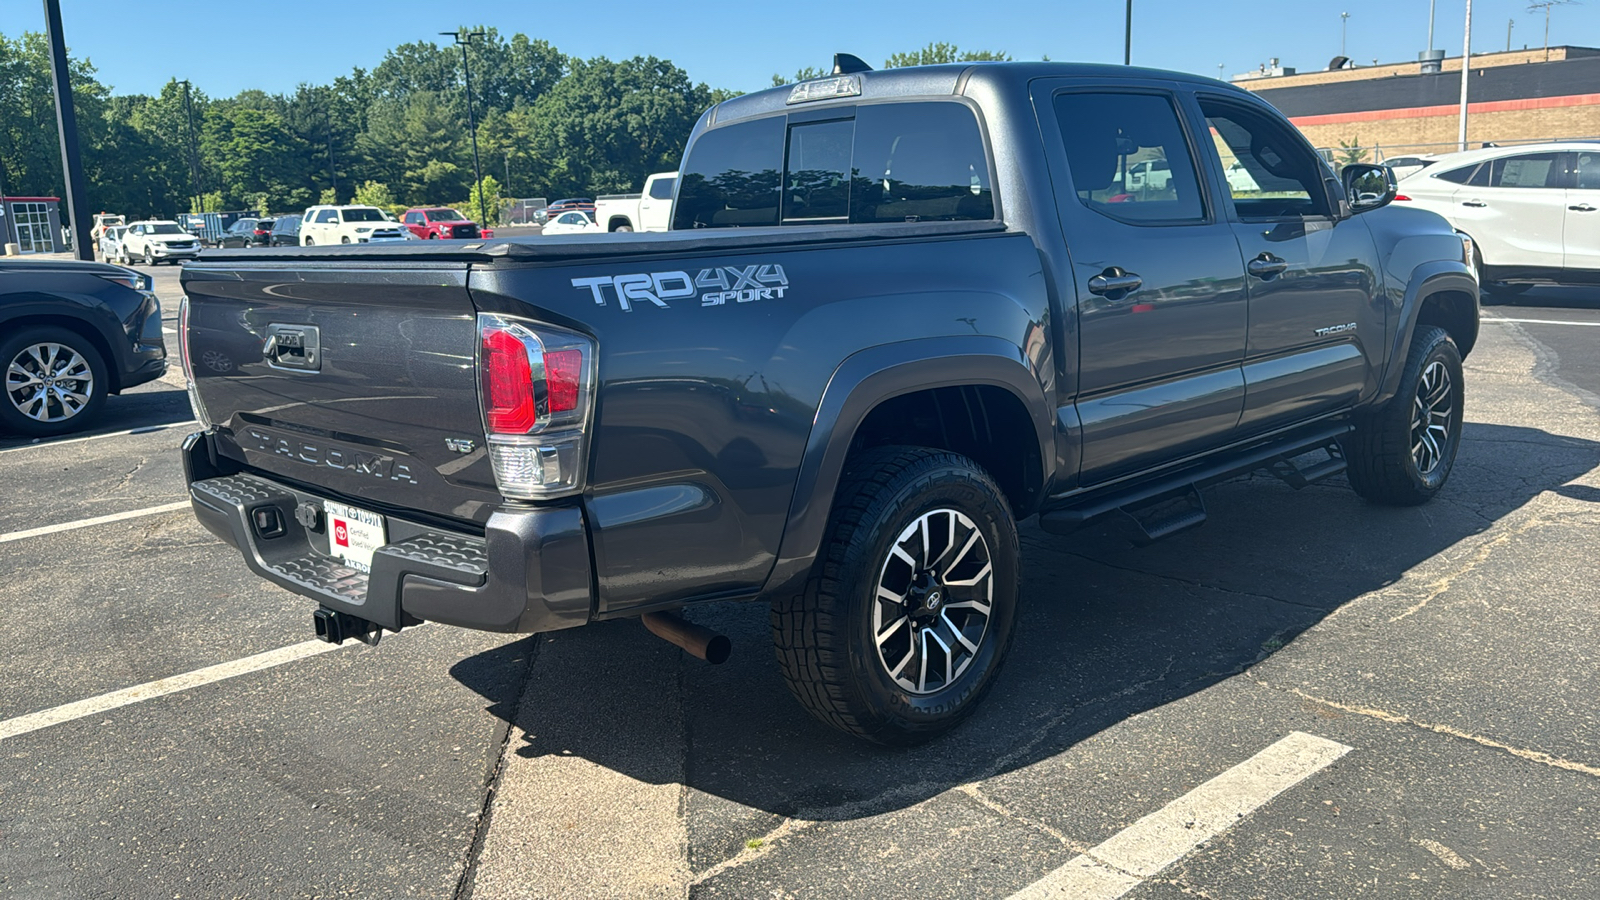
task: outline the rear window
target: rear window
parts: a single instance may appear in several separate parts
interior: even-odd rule
[[[664,200],[668,200],[672,199],[674,187],[676,183],[676,178],[661,178],[652,183],[649,190],[649,196],[653,199]]]
[[[995,212],[987,158],[976,118],[967,107],[951,101],[871,105],[839,110],[840,119],[789,123],[781,116],[711,129],[697,140],[683,170],[673,229],[837,222],[867,223],[993,219]]]

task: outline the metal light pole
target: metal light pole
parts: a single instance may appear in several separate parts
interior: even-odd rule
[[[184,104],[187,126],[189,150],[190,187],[192,212],[198,213],[204,211],[198,208],[202,205],[202,192],[200,183],[197,144],[193,120],[189,80],[178,82],[184,86]]]
[[[1508,22],[1506,48],[1506,52],[1510,52],[1512,43],[1512,34],[1515,23],[1515,19],[1510,19]]]
[[[1468,102],[1470,67],[1471,21],[1472,0],[1465,0],[1465,18],[1459,111],[1458,150],[1463,151],[1467,149]]]
[[[1131,32],[1132,22],[1133,0],[1127,0],[1126,4],[1125,23],[1125,41],[1124,64],[1131,65]]]
[[[1434,38],[1435,8],[1436,0],[1430,0],[1430,8],[1428,38],[1428,51],[1434,50]]]
[[[1341,47],[1340,56],[1346,56],[1346,50],[1347,23],[1350,15],[1347,11],[1340,14],[1341,20]]]
[[[453,36],[457,45],[461,46],[462,50],[470,138],[473,154],[475,181],[480,210],[480,227],[488,228],[488,222],[476,133],[472,99],[468,47],[474,38],[484,37],[486,33],[482,31],[467,33],[463,31],[439,34]]]
[[[69,219],[76,259],[94,262],[94,250],[90,240],[92,224],[80,155],[68,60],[63,34],[59,0],[44,0],[47,34],[51,52],[53,84]]]

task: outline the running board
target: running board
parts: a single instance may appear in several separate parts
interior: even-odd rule
[[[1183,531],[1203,524],[1207,517],[1204,501],[1198,489],[1191,484],[1186,492],[1176,496],[1154,500],[1140,507],[1131,508],[1125,507],[1120,510],[1133,525],[1136,531],[1132,537],[1133,543],[1144,546]]]
[[[1345,463],[1336,440],[1350,431],[1350,425],[1341,423],[1303,434],[1296,440],[1261,444],[1223,458],[1197,464],[1151,479],[1123,487],[1094,492],[1074,505],[1041,513],[1039,521],[1042,530],[1055,534],[1070,534],[1091,521],[1112,513],[1147,508],[1150,504],[1181,498],[1203,487],[1263,468],[1294,486],[1300,487],[1345,471]],[[1296,467],[1290,462],[1293,458],[1320,449],[1329,451],[1329,459],[1304,468]],[[1199,519],[1179,527],[1158,529],[1161,537],[1192,527],[1204,519],[1203,503],[1197,508]],[[1130,517],[1138,518],[1137,513],[1129,512]]]

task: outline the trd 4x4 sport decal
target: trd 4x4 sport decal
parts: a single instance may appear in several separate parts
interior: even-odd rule
[[[699,295],[701,307],[784,298],[789,282],[782,266],[777,264],[757,264],[741,268],[730,266],[703,269],[692,279],[685,270],[576,278],[571,279],[572,287],[589,289],[597,305],[607,305],[607,288],[613,291],[622,310],[631,313],[633,303],[650,303],[662,308],[670,308],[667,301],[686,299]]]

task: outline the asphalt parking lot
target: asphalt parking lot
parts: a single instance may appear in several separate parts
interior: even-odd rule
[[[1206,526],[1137,550],[1108,528],[1055,538],[1025,523],[1024,608],[1008,667],[978,715],[949,738],[910,752],[864,746],[815,725],[787,695],[768,646],[766,609],[754,605],[703,607],[690,616],[733,637],[734,659],[707,667],[627,621],[520,639],[429,626],[338,649],[310,642],[309,602],[263,583],[188,514],[175,447],[191,425],[179,373],[112,400],[94,432],[37,444],[0,434],[0,639],[10,650],[0,661],[0,896],[24,898],[403,897],[1321,897],[1600,897],[1600,345],[1600,292],[1551,288],[1485,311],[1482,342],[1467,362],[1468,424],[1452,483],[1435,503],[1406,511],[1366,506],[1338,479],[1298,492],[1262,476],[1209,489]],[[153,269],[170,320],[177,313],[177,268]]]

